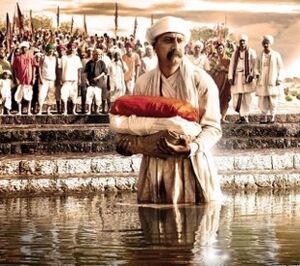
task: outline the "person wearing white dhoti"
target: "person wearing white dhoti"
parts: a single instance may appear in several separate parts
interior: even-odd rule
[[[242,33],[239,38],[239,46],[232,55],[230,62],[229,68],[228,79],[231,85],[231,89],[233,104],[235,111],[239,113],[240,117],[235,123],[249,123],[248,117],[252,100],[252,94],[255,90],[254,71],[255,70],[256,54],[254,50],[248,47],[248,37]]]
[[[258,106],[262,114],[261,118],[260,123],[264,124],[267,123],[274,123],[275,121],[276,109],[278,105],[278,97],[280,90],[280,85],[283,79],[283,62],[280,53],[271,49],[274,39],[271,35],[263,36],[262,47],[263,45],[263,50],[260,54],[257,61],[256,73],[258,80],[256,90],[256,94],[258,97]],[[270,114],[270,118],[268,120],[268,113]]]
[[[82,64],[80,58],[76,55],[77,51],[76,45],[71,42],[68,46],[67,55],[61,58],[62,74],[61,98],[64,104],[64,108],[63,115],[67,115],[67,103],[69,98],[71,99],[73,104],[72,113],[77,114],[76,110],[77,104],[78,91],[78,87],[81,83],[81,74]]]
[[[0,80],[0,115],[3,115],[4,113],[4,106],[6,109],[8,114],[10,115],[10,111],[12,107],[12,94],[11,96],[12,82],[11,78],[12,74],[11,71],[7,70],[4,70],[2,74],[2,78]]]
[[[54,49],[55,49],[54,45],[50,44],[48,44],[45,50],[47,54],[41,59],[40,64],[39,70],[40,72],[40,79],[38,99],[39,105],[39,110],[38,114],[41,115],[43,110],[43,105],[46,104],[47,106],[47,114],[51,116],[51,107],[56,104],[56,99],[55,94],[56,90],[55,86],[56,74],[56,66],[57,60],[54,54]]]
[[[153,46],[158,57],[158,68],[144,74],[138,79],[133,93],[138,95],[161,96],[185,100],[192,104],[200,113],[198,122],[203,129],[192,143],[183,140],[182,145],[173,145],[163,138],[157,143],[157,148],[161,153],[169,155],[166,159],[144,155],[141,163],[138,181],[138,201],[149,203],[196,203],[223,199],[218,178],[210,150],[221,137],[220,114],[218,92],[216,85],[210,76],[203,70],[194,66],[184,55],[184,47],[189,40],[190,31],[184,20],[173,17],[164,17],[156,22],[147,32],[146,38]],[[120,148],[129,151],[131,143],[124,139]]]
[[[126,94],[126,87],[124,78],[124,74],[128,71],[128,69],[127,65],[123,62],[121,58],[121,54],[119,52],[115,52],[113,56],[114,57],[112,61],[110,63],[108,67],[108,72],[110,79],[110,89],[109,93],[110,101],[111,103],[115,102],[116,99]]]

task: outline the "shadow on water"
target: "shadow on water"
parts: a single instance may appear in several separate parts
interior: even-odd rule
[[[222,205],[217,203],[200,205],[142,205],[136,204],[136,195],[132,193],[128,194],[67,197],[23,198],[0,199],[0,265],[172,265],[176,264],[187,265],[260,265],[299,264],[300,260],[300,193],[295,191],[275,193],[270,191],[266,193],[234,194],[229,194],[226,201]]]

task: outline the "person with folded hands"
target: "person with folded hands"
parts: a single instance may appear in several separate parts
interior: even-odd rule
[[[128,130],[123,131],[120,135],[116,146],[119,153],[125,155],[131,155],[137,153],[143,153],[137,186],[138,190],[137,195],[139,203],[197,203],[223,199],[218,178],[210,150],[221,137],[220,112],[218,90],[214,81],[204,70],[197,68],[184,56],[184,48],[190,37],[190,31],[185,21],[175,17],[163,17],[148,29],[146,37],[149,43],[153,46],[158,58],[158,67],[140,76],[136,83],[132,97],[128,105],[139,106],[137,112],[116,112],[112,115],[128,116],[128,120],[119,120],[129,126]],[[197,123],[199,127],[194,127],[189,134],[180,128],[185,127],[184,123],[176,122],[177,118],[193,123]],[[181,117],[188,104],[197,111],[195,118]],[[142,121],[136,119],[137,115],[142,119],[157,119],[149,124],[145,122],[137,122],[134,128],[130,125],[130,121]],[[170,127],[168,127],[168,118],[170,122]],[[111,108],[118,109],[116,105]],[[144,103],[139,104],[142,99]],[[144,127],[148,127],[145,132]],[[142,134],[138,133],[144,130]]]

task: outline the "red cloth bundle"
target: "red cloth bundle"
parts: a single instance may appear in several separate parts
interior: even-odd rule
[[[187,120],[192,121],[197,121],[198,117],[198,113],[196,109],[189,103],[185,101],[181,100],[162,97],[150,96],[141,96],[131,95],[129,96],[123,96],[118,98],[114,103],[111,108],[110,112],[115,115],[121,115],[128,116],[133,115],[147,117],[170,117],[179,116]]]

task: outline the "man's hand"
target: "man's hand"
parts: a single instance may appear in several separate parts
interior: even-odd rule
[[[133,150],[132,152],[131,145],[132,145],[130,141],[126,138],[123,138],[117,143],[116,150],[119,154],[126,156],[130,156],[133,155]]]
[[[178,156],[188,157],[190,153],[190,147],[187,139],[183,137],[182,137],[179,145],[175,145],[169,142],[168,141],[165,137],[162,137],[157,144],[158,150],[162,153],[162,157],[164,157],[163,155],[169,154],[169,155],[177,157]]]

